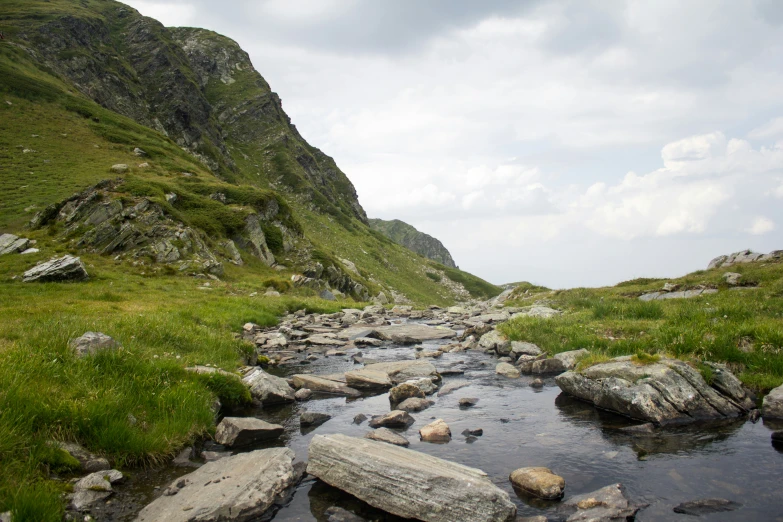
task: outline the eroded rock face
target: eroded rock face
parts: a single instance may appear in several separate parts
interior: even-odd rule
[[[83,262],[77,257],[68,255],[55,259],[39,264],[25,272],[23,278],[23,282],[47,282],[70,281],[82,281],[89,277]]]
[[[295,474],[292,462],[295,454],[289,448],[270,448],[223,458],[206,464],[192,473],[174,480],[166,491],[175,494],[165,494],[146,506],[136,518],[136,522],[197,522],[248,521],[258,519],[295,481]]]
[[[506,493],[495,486],[482,471],[407,449],[380,442],[337,434],[324,436],[315,435],[309,447],[308,473],[331,485],[349,493],[375,507],[401,517],[431,522],[507,522],[513,520],[517,510]]]
[[[748,411],[747,402],[738,400],[730,395],[725,395],[705,382],[700,373],[682,361],[671,359],[662,359],[654,364],[644,365],[635,365],[629,357],[619,357],[609,362],[593,366],[581,372],[569,371],[556,377],[556,382],[563,391],[575,397],[592,403],[601,408],[634,418],[661,425],[692,422],[699,420],[710,420],[736,417]]]

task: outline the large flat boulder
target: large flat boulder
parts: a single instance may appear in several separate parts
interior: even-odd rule
[[[381,339],[403,344],[410,344],[443,339],[452,338],[456,336],[456,331],[446,328],[436,328],[419,324],[406,324],[400,325],[381,326],[374,328],[375,335]]]
[[[294,391],[288,384],[285,379],[269,374],[260,368],[256,368],[244,377],[242,380],[247,385],[252,396],[264,403],[272,404],[275,403],[292,402],[295,400]]]
[[[701,420],[712,420],[736,417],[748,411],[746,403],[740,402],[707,384],[698,371],[682,361],[664,358],[652,364],[638,365],[629,357],[618,357],[608,362],[592,366],[581,372],[569,371],[556,377],[556,383],[565,393],[594,404],[598,407],[633,418],[661,425],[683,423]]]
[[[136,522],[212,522],[235,521],[239,522],[257,520],[295,481],[293,464],[294,452],[287,448],[270,448],[223,458],[206,464],[192,473],[176,479],[164,490],[164,494],[145,507],[136,518]]]
[[[39,264],[23,273],[23,282],[47,282],[70,281],[80,281],[88,278],[88,274],[84,265],[80,258],[68,255]]]
[[[614,484],[589,493],[572,497],[561,504],[557,509],[562,513],[569,515],[565,522],[589,521],[605,522],[633,520],[641,506],[635,505],[629,501],[621,484]]]
[[[429,361],[423,360],[406,360],[399,361],[368,364],[365,368],[373,371],[386,373],[394,384],[402,383],[406,381],[424,378],[428,378],[436,380],[440,380],[437,370]]]
[[[517,512],[507,493],[495,486],[483,471],[458,464],[425,454],[386,443],[334,434],[325,436],[317,435],[312,439],[309,449],[308,473],[331,485],[351,494],[375,507],[401,517],[431,522],[504,522],[512,520]]]
[[[382,390],[390,388],[394,385],[386,372],[374,370],[370,368],[363,368],[365,369],[350,371],[345,373],[346,384],[351,387],[358,389]]]
[[[345,384],[345,383],[320,376],[305,374],[297,374],[292,377],[294,385],[298,388],[306,388],[314,392],[324,393],[336,395],[341,395],[351,397],[357,397],[361,395],[360,391]]]
[[[215,437],[215,441],[228,447],[240,447],[250,445],[263,440],[275,439],[282,435],[284,430],[283,426],[269,423],[260,419],[249,417],[225,417],[218,425],[216,430]]]

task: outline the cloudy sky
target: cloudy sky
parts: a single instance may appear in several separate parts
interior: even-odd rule
[[[442,240],[461,267],[496,283],[526,280],[554,287],[596,286],[641,276],[676,276],[705,267],[712,256],[748,248],[764,252],[783,247],[783,2],[776,0],[602,1],[330,0],[128,0],[128,4],[166,24],[205,27],[233,38],[249,53],[256,68],[282,97],[284,107],[307,141],[333,156],[355,185],[369,217],[399,218]]]

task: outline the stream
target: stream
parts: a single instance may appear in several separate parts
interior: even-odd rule
[[[771,445],[770,432],[783,426],[760,421],[756,424],[743,420],[662,430],[655,436],[630,435],[617,430],[636,423],[563,395],[550,377],[541,390],[530,387],[531,376],[511,379],[495,374],[496,357],[477,351],[446,353],[431,362],[440,370],[465,371],[461,376],[447,371],[442,383],[465,379],[469,384],[445,396],[429,396],[436,404],[423,411],[411,414],[417,421],[406,430],[396,430],[410,440],[410,449],[483,470],[497,486],[508,492],[518,509],[518,516],[554,515],[558,502],[541,501],[515,492],[507,476],[518,467],[547,466],[566,480],[566,497],[590,492],[614,483],[623,483],[632,502],[649,504],[636,515],[638,521],[691,520],[690,516],[674,514],[672,508],[683,501],[719,497],[742,503],[737,511],[711,514],[701,519],[719,521],[783,521],[783,449]],[[307,447],[314,434],[340,433],[361,438],[370,430],[366,421],[359,426],[352,421],[357,414],[377,415],[389,412],[388,393],[355,399],[315,394],[310,401],[263,409],[251,409],[231,415],[248,415],[285,426],[285,434],[278,440],[248,449],[286,445],[296,452],[296,461],[307,461]],[[309,476],[297,486],[289,500],[267,521],[327,521],[326,509],[337,505],[369,520],[386,521],[399,520]],[[168,467],[162,469],[132,473],[126,485],[117,493],[101,520],[129,521],[173,479],[193,469]],[[350,359],[353,349],[345,356],[322,357],[308,365],[294,365],[269,371],[283,377],[298,373],[330,374],[361,368]],[[381,361],[414,359],[415,347],[386,343],[381,347],[360,349],[365,358]],[[443,418],[451,428],[452,440],[446,444],[419,442],[418,429],[437,418]],[[303,409],[327,413],[333,417],[324,424],[311,429],[300,429],[299,414]],[[479,398],[477,405],[462,409],[457,402],[463,397]],[[483,429],[483,436],[469,439],[461,434],[465,429]],[[438,342],[424,344],[426,350],[435,349]]]

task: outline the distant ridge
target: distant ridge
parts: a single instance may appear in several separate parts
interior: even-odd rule
[[[442,243],[437,239],[425,233],[419,231],[411,225],[399,220],[395,220],[369,219],[370,227],[388,237],[393,241],[403,246],[416,253],[450,268],[458,268],[450,253]]]

